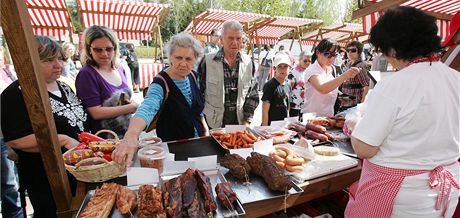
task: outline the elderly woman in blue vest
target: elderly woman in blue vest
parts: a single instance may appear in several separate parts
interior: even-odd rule
[[[163,141],[167,141],[208,135],[208,127],[203,116],[204,100],[201,94],[196,80],[196,76],[192,69],[202,50],[199,42],[191,35],[187,33],[179,33],[171,38],[166,47],[166,52],[170,61],[170,66],[164,69],[154,80],[150,86],[144,100],[131,120],[127,131],[122,142],[113,153],[113,160],[121,164],[130,165],[132,157],[138,146],[138,138],[140,134],[151,122],[157,114],[159,114],[156,129],[157,134]],[[169,88],[169,94],[165,95],[167,88]]]

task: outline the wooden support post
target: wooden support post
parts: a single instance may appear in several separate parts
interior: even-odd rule
[[[40,61],[29,18],[24,0],[2,0],[0,8],[2,16],[1,21],[8,46],[10,50],[26,105],[31,122],[38,144],[39,148],[56,206],[58,217],[71,217],[70,209],[71,201],[71,193],[69,184],[62,157],[61,148],[58,141],[56,129],[50,106],[48,93],[44,79],[38,70]]]

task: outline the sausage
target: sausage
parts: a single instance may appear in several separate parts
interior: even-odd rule
[[[328,140],[333,140],[334,139],[333,135],[326,131],[327,132],[322,133],[327,136]]]
[[[294,123],[290,123],[288,126],[288,129],[295,130],[293,131],[300,132],[305,132],[305,130],[306,130],[304,125],[300,123],[296,123],[298,122]]]
[[[275,150],[280,151],[280,150],[285,152],[287,155],[291,154],[291,150],[289,148],[282,146],[277,146],[276,145]]]
[[[286,167],[285,166],[285,163],[280,161],[276,161],[276,164],[282,168]]]
[[[285,151],[281,150],[276,150],[276,153],[275,154],[282,158],[286,158],[287,154]]]
[[[279,156],[275,154],[273,155],[272,156],[272,157],[275,161],[280,162],[284,162],[285,160],[286,159],[282,158]]]
[[[300,165],[298,166],[294,166],[287,164],[286,163],[285,167],[287,171],[292,172],[299,171],[303,171],[304,169],[304,167]]]
[[[296,165],[301,165],[306,161],[301,157],[295,157],[292,155],[288,155],[286,158],[285,164],[286,163],[287,165],[298,166]]]
[[[326,135],[319,133],[316,132],[311,130],[307,130],[305,133],[306,136],[313,139],[317,139],[321,141],[321,142],[328,141],[328,137]]]
[[[319,133],[324,133],[326,132],[326,128],[322,126],[311,123],[307,123],[305,126],[306,130],[312,130]]]

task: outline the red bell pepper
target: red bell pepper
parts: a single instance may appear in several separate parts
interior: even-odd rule
[[[101,157],[103,158],[110,162],[111,160],[112,162],[112,157],[111,153],[106,153]]]
[[[104,139],[90,133],[86,132],[81,132],[79,135],[80,142],[87,143],[97,141],[104,141]]]

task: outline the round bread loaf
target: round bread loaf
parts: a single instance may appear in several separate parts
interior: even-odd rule
[[[317,146],[313,148],[316,154],[327,156],[335,156],[340,154],[340,149],[335,147],[325,146]]]

